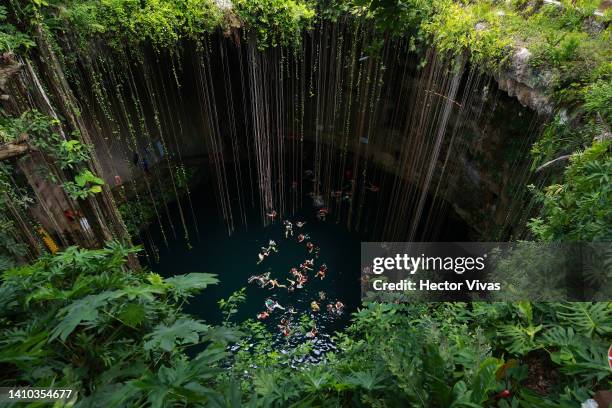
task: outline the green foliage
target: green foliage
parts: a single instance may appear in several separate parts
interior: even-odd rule
[[[519,355],[523,355],[538,348],[534,340],[536,335],[541,331],[543,326],[541,325],[534,326],[530,318],[527,323],[522,322],[515,324],[510,324],[502,325],[499,330],[499,335],[504,339],[503,341],[509,352]]]
[[[466,6],[460,3],[439,1],[431,20],[423,22],[423,29],[431,38],[437,49],[453,56],[459,55],[467,51],[474,62],[484,68],[496,70],[505,63],[512,49],[512,39],[505,30],[505,25],[502,17],[496,14],[497,10],[490,2],[478,2],[471,6]]]
[[[33,146],[54,158],[62,169],[67,169],[74,170],[89,159],[93,150],[92,146],[85,145],[80,142],[78,132],[73,133],[71,139],[66,139],[59,135],[55,130],[60,125],[59,121],[35,110],[28,110],[18,117],[5,117],[0,120],[0,141],[9,142],[26,136]]]
[[[24,258],[28,251],[27,247],[19,238],[20,233],[9,209],[10,206],[18,211],[26,209],[32,202],[26,191],[16,187],[12,177],[13,167],[5,162],[0,162],[0,272],[15,266],[16,263]]]
[[[190,318],[184,318],[174,322],[169,326],[162,324],[155,327],[152,332],[145,337],[144,349],[148,351],[157,349],[161,349],[165,351],[170,352],[175,349],[177,345],[194,344],[199,343],[200,335],[208,329],[208,326]]]
[[[118,208],[127,229],[131,236],[136,237],[144,227],[146,227],[155,216],[155,210],[154,205],[148,202],[142,201],[140,202],[126,202],[121,204]]]
[[[359,16],[374,20],[378,29],[383,32],[387,31],[400,36],[410,35],[420,41],[426,41],[420,29],[420,24],[431,19],[435,11],[436,1],[410,0],[403,0],[399,1],[389,0],[353,0],[352,3],[353,8],[352,13]]]
[[[29,36],[17,30],[15,26],[7,22],[7,9],[5,5],[0,5],[0,54],[11,52],[19,53],[24,52],[35,46],[35,44]]]
[[[89,160],[92,149],[92,146],[84,145],[78,140],[73,139],[69,140],[62,140],[59,142],[57,156],[61,169],[67,169],[65,168],[74,169],[77,165]]]
[[[236,314],[240,305],[245,302],[246,298],[246,293],[245,295],[246,288],[241,288],[240,290],[233,292],[227,300],[221,298],[218,302],[219,308],[223,314],[225,319],[226,324],[230,320],[232,316]]]
[[[410,36],[417,48],[434,47],[444,55],[452,57],[465,54],[479,67],[489,72],[499,72],[515,50],[522,46],[530,51],[532,56],[528,62],[533,68],[530,79],[534,86],[549,94],[561,105],[580,107],[588,96],[597,105],[597,109],[606,110],[604,91],[610,82],[610,56],[612,40],[612,31],[609,24],[609,16],[593,20],[593,13],[598,4],[591,2],[562,1],[560,6],[520,0],[505,3],[490,0],[472,1],[435,0],[431,1],[409,0],[353,0],[351,13],[373,19],[381,31],[400,36]],[[593,24],[600,25],[596,32],[589,31],[586,27]]]
[[[578,332],[588,337],[592,337],[594,334],[599,335],[604,335],[612,333],[612,311],[609,304],[603,303],[571,303],[569,304],[560,305],[557,315],[560,320],[572,326]]]
[[[573,154],[564,175],[563,184],[556,184],[546,187],[543,192],[539,191],[535,192],[537,198],[542,204],[542,216],[531,220],[530,227],[534,234],[543,241],[608,241],[612,238],[610,226],[612,223],[612,185],[610,181],[612,174],[612,156],[610,152],[610,140],[595,143],[583,152]]]
[[[309,342],[282,354],[271,348],[272,336],[261,322],[247,321],[237,325],[247,336],[239,339],[236,329],[210,326],[183,313],[180,308],[187,298],[217,280],[209,274],[191,274],[165,279],[154,273],[125,270],[126,257],[135,250],[113,243],[101,250],[83,250],[72,247],[54,257],[44,257],[34,264],[4,272],[0,289],[0,360],[6,368],[1,385],[61,386],[81,389],[78,406],[89,407],[205,405],[210,406],[374,406],[459,407],[575,406],[590,396],[588,391],[604,385],[609,373],[605,354],[612,337],[610,303],[510,303],[364,304],[345,333],[336,334],[337,351],[328,353],[320,364],[293,366],[312,351]],[[537,351],[555,373],[556,382],[544,396],[531,391],[527,371]],[[220,303],[228,321],[244,298],[244,288]],[[207,345],[201,352],[190,359],[185,353],[186,347]],[[302,327],[311,326],[311,317],[301,316]],[[503,390],[508,390],[510,398],[498,397]],[[236,343],[228,354],[227,343]]]
[[[127,255],[137,251],[112,242],[105,249],[85,250],[72,247],[52,257],[47,255],[33,264],[6,271],[2,276],[0,287],[0,362],[4,365],[0,381],[3,386],[20,385],[68,387],[79,389],[78,406],[167,406],[196,402],[202,404],[221,395],[206,387],[213,377],[219,373],[218,362],[225,357],[224,346],[228,339],[236,340],[232,331],[218,331],[183,314],[180,307],[187,298],[213,281],[208,274],[191,274],[185,277],[177,276],[168,282],[156,275],[141,271],[128,271],[125,266]],[[188,359],[184,351],[187,346],[204,343],[206,347],[192,359]]]
[[[552,121],[546,125],[541,136],[531,147],[532,165],[532,171],[541,165],[548,161],[586,146],[592,141],[592,135],[584,134],[573,127],[568,123],[569,119],[562,114],[557,114]]]
[[[595,82],[588,87],[585,92],[585,102],[584,107],[587,112],[594,115],[599,114],[604,121],[609,125],[612,124],[612,80],[600,80]]]
[[[315,16],[315,11],[310,3],[299,0],[238,0],[233,2],[235,11],[246,26],[247,32],[252,33],[257,40],[258,48],[263,49],[268,47],[285,46],[296,46],[300,43],[303,30],[309,28]]]
[[[493,251],[489,259],[490,271],[489,280],[499,282],[505,289],[503,297],[500,295],[499,299],[510,300],[521,300],[526,298],[545,302],[563,298],[603,300],[609,299],[612,293],[608,281],[612,275],[612,250],[607,243],[588,243],[574,244],[561,242],[544,244],[540,242],[522,241],[514,244],[511,250],[499,251]],[[568,279],[581,279],[580,292],[568,287]],[[575,275],[579,270],[582,274],[582,279]]]
[[[288,355],[281,355],[265,347],[269,340],[268,335],[259,328],[260,323],[246,322],[242,330],[255,335],[240,343],[239,351],[232,361],[231,371],[243,379],[242,389],[255,392],[258,401],[265,406],[381,406],[460,407],[575,406],[590,396],[581,386],[588,384],[592,389],[604,383],[609,371],[605,366],[606,344],[611,340],[612,332],[608,329],[577,334],[573,327],[584,324],[583,310],[589,310],[588,315],[600,322],[599,310],[610,308],[610,303],[588,304],[576,314],[582,315],[577,321],[559,317],[578,304],[535,304],[523,303],[449,303],[412,305],[368,303],[354,316],[352,324],[345,333],[337,334],[338,353],[329,353],[323,363],[312,366],[302,366],[298,372],[291,368],[291,362],[301,352],[296,350]],[[535,380],[528,375],[528,367],[538,352],[553,368],[557,381],[545,396],[529,390]],[[509,390],[510,397],[506,399],[497,396],[502,390]],[[230,379],[235,374],[226,374]]]
[[[101,36],[107,40],[111,46],[121,49],[127,45],[136,46],[145,42],[150,42],[158,48],[173,48],[181,38],[189,38],[197,40],[206,33],[211,32],[222,24],[223,13],[217,6],[213,0],[182,0],[178,1],[162,0],[109,0],[100,2],[90,0],[88,1],[69,1],[64,3],[60,17],[67,22],[73,31],[84,40],[88,40]]]
[[[548,64],[553,67],[559,67],[566,63],[575,59],[579,51],[580,43],[586,39],[586,33],[576,32],[565,32],[561,31],[556,33],[555,32],[547,33],[547,37],[544,38],[544,42],[536,44],[534,51],[535,55],[533,63],[539,65]]]
[[[63,186],[70,197],[76,200],[78,199],[83,200],[93,195],[101,192],[104,181],[100,178],[96,176],[89,170],[84,170],[75,176],[74,182],[70,181],[64,183]]]
[[[27,136],[32,139],[35,145],[41,144],[40,147],[47,147],[45,143],[47,138],[51,138],[52,126],[59,124],[54,119],[35,110],[28,110],[17,117],[5,117],[0,118],[0,141],[5,142],[10,142],[22,136]]]
[[[165,284],[170,290],[176,298],[189,297],[194,290],[204,290],[207,286],[216,284],[220,281],[216,280],[216,275],[203,273],[188,273],[190,274],[180,275],[165,279]]]

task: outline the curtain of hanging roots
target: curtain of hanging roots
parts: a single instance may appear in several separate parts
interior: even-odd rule
[[[203,37],[196,43],[186,41],[174,51],[161,51],[145,46],[137,50],[116,50],[99,43],[92,44],[91,52],[79,54],[77,65],[62,60],[66,76],[82,108],[82,115],[95,148],[94,155],[108,181],[127,168],[128,179],[115,183],[116,199],[133,204],[136,219],[143,223],[139,234],[153,257],[157,257],[156,246],[146,222],[157,223],[164,244],[180,235],[188,243],[200,236],[197,228],[200,203],[194,202],[186,162],[192,157],[182,144],[195,137],[205,145],[209,177],[220,217],[226,224],[228,233],[258,222],[265,225],[303,210],[328,209],[327,221],[346,224],[348,229],[365,232],[370,239],[399,240],[436,239],[451,208],[448,199],[458,193],[459,174],[452,167],[472,149],[471,141],[462,135],[470,125],[484,121],[496,107],[498,96],[493,79],[470,65],[465,55],[450,60],[431,50],[416,54],[406,39],[390,39],[362,21],[346,18],[334,23],[320,21],[313,30],[304,34],[301,46],[260,49],[254,36],[247,32],[231,40],[218,34]],[[540,121],[536,117],[516,148],[520,151],[505,168],[513,181],[502,185],[500,194],[518,199],[498,208],[486,238],[505,239],[517,224],[523,223],[533,209],[524,186],[531,175],[526,158],[530,143],[539,130]],[[65,54],[77,52],[78,46],[67,37],[61,44]],[[176,217],[171,211],[170,202],[176,202]],[[247,217],[255,211],[258,221]]]

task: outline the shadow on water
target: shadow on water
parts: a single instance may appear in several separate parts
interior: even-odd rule
[[[257,314],[265,310],[264,302],[268,297],[277,301],[285,310],[276,309],[263,322],[274,335],[274,347],[280,349],[301,344],[308,340],[313,342],[312,360],[316,361],[317,356],[333,347],[330,336],[346,327],[350,319],[350,314],[356,310],[360,301],[359,277],[360,273],[360,236],[348,232],[343,224],[317,220],[314,207],[306,206],[300,213],[288,218],[292,221],[307,221],[303,228],[294,227],[294,236],[285,239],[281,220],[277,219],[273,225],[263,228],[256,212],[248,215],[249,228],[240,227],[229,237],[224,223],[219,218],[212,191],[204,184],[193,189],[192,196],[196,209],[199,239],[196,238],[194,225],[188,225],[191,238],[189,243],[183,238],[169,239],[167,248],[163,243],[159,226],[151,227],[154,240],[159,249],[159,261],[150,263],[151,269],[165,277],[193,272],[217,273],[220,283],[209,287],[191,299],[185,310],[211,324],[221,324],[222,316],[217,304],[218,300],[227,298],[234,292],[246,286],[246,301],[233,319],[237,322],[256,318]],[[306,249],[306,240],[299,244],[296,237],[301,233],[308,234],[312,242],[320,248],[319,257],[314,259],[314,271],[309,273],[307,282],[302,289],[295,289],[292,293],[283,288],[263,289],[254,283],[247,284],[248,277],[271,271],[271,277],[286,285],[286,278],[292,279],[290,269],[298,266],[307,259],[315,257]],[[314,340],[306,338],[299,320],[305,315],[314,320],[319,334]],[[262,246],[267,246],[269,239],[277,243],[278,253],[273,253],[261,264],[257,265],[258,254]],[[182,227],[175,204],[170,206],[170,215],[178,236]],[[339,300],[347,306],[342,314],[327,311],[327,304]],[[292,333],[286,338],[277,326],[282,318],[289,320]],[[313,276],[324,262],[328,268],[326,278],[322,280]],[[310,305],[313,300],[319,301],[320,312],[312,312]],[[320,301],[320,292],[325,293],[325,300]]]

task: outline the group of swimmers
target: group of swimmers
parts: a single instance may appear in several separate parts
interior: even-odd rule
[[[309,279],[309,272],[315,272],[315,260],[319,255],[319,247],[310,240],[310,236],[304,232],[299,232],[296,241],[300,244],[304,242],[307,250],[312,257],[303,261],[299,266],[290,268],[290,277],[286,278],[287,284],[280,283],[277,279],[271,278],[271,270],[259,275],[254,275],[248,278],[248,283],[256,283],[262,288],[274,289],[283,288],[290,292],[303,288]],[[267,298],[264,305],[265,310],[257,314],[257,319],[265,321],[277,309],[285,311],[284,307],[271,298]],[[292,222],[288,220],[283,220],[284,235],[286,240],[294,236],[294,228],[302,229],[307,222],[303,221]],[[258,255],[257,264],[261,264],[270,254],[278,252],[277,243],[269,239],[268,245],[262,247]],[[310,302],[310,308],[313,313],[319,312],[326,298],[325,292],[319,291],[319,298]],[[326,311],[338,315],[343,313],[344,304],[339,301],[326,304]],[[290,319],[283,317],[278,325],[279,329],[284,336],[288,336],[292,333]],[[328,269],[327,264],[322,263],[312,277],[322,280],[326,277]],[[306,337],[313,338],[319,334],[315,324],[310,331],[306,333]],[[317,217],[324,220],[328,209],[322,208],[317,211]],[[277,216],[277,212],[272,210],[265,214],[274,221]],[[296,313],[292,307],[284,313]]]
[[[328,312],[340,315],[342,314],[344,309],[344,305],[342,302],[338,301],[334,303],[328,303],[326,309]],[[315,300],[313,300],[310,305],[311,306],[311,310],[316,313],[320,311],[320,307],[319,303]]]

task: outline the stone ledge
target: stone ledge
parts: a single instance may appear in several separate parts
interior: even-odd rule
[[[499,88],[507,92],[509,96],[516,98],[523,106],[528,107],[541,115],[551,115],[554,110],[554,104],[546,94],[544,90],[550,83],[552,75],[550,71],[543,71],[537,70],[530,65],[531,53],[526,47],[519,47],[512,57],[509,67],[504,70],[500,73],[495,75]]]

